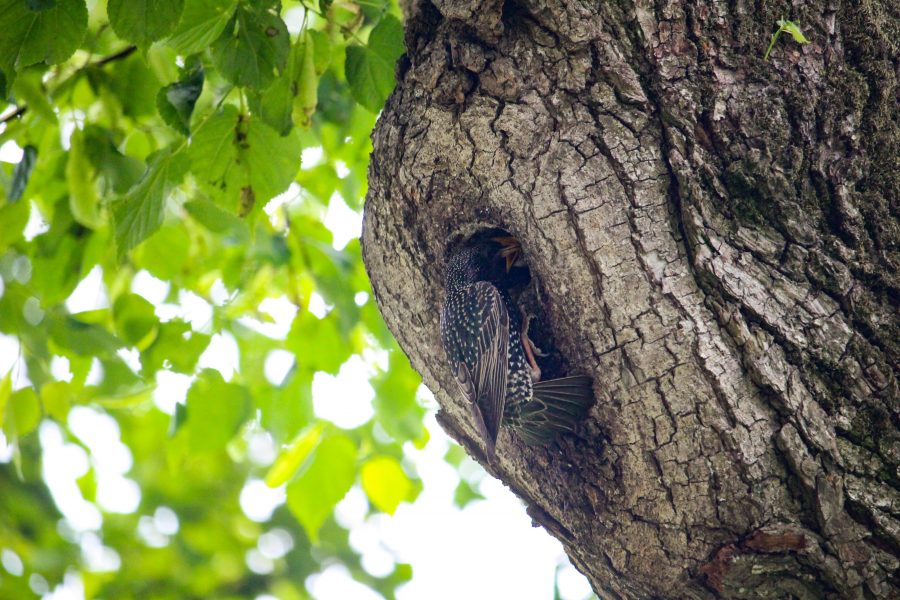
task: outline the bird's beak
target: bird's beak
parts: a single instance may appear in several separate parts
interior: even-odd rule
[[[490,239],[499,244],[501,248],[498,254],[505,259],[507,273],[523,258],[523,250],[521,245],[515,237],[511,236],[498,236]]]

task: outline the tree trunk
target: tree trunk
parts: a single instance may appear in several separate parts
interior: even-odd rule
[[[439,402],[443,427],[483,463],[482,447],[438,340],[445,251],[449,243],[480,228],[500,226],[521,239],[540,300],[546,339],[563,358],[559,372],[592,374],[597,403],[579,429],[544,448],[526,447],[510,430],[502,430],[491,471],[526,502],[534,519],[558,539],[601,598],[884,598],[900,596],[900,415],[898,381],[900,358],[898,206],[900,199],[900,9],[894,0],[827,0],[823,2],[677,0],[424,0],[408,9],[406,56],[398,67],[398,85],[376,127],[364,228],[364,258],[385,320]],[[798,22],[811,44],[801,45],[784,33],[765,62],[761,58],[781,17]]]

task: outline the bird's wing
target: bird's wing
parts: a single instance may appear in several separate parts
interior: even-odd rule
[[[477,354],[475,362],[471,369],[471,376],[477,393],[476,403],[481,412],[491,446],[496,440],[503,415],[507,388],[509,336],[509,315],[500,293],[491,283],[481,281],[473,285],[477,307],[476,316]]]
[[[486,443],[487,455],[490,461],[492,461],[495,453],[495,440],[490,435],[487,428],[483,414],[477,401],[478,393],[475,388],[475,384],[467,366],[464,362],[457,362],[456,378],[463,396],[467,399],[478,432],[481,437]]]

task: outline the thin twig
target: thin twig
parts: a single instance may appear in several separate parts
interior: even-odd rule
[[[102,58],[93,63],[92,66],[102,66],[112,62],[126,58],[137,50],[137,46],[131,45],[115,53]]]
[[[0,124],[4,124],[17,118],[24,114],[28,110],[26,105],[19,106],[12,112],[7,115],[0,118]]]

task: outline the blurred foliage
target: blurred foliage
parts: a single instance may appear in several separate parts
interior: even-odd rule
[[[335,562],[388,599],[412,573],[403,563],[382,578],[367,574],[332,509],[355,484],[365,492],[371,513],[393,513],[401,502],[416,500],[422,484],[401,451],[404,444],[425,445],[424,409],[415,397],[420,381],[397,348],[376,310],[356,239],[338,249],[323,221],[330,205],[362,209],[374,119],[394,85],[394,62],[404,52],[399,8],[390,0],[0,0],[0,146],[13,141],[23,152],[19,163],[0,163],[0,333],[18,342],[19,356],[0,382],[0,422],[11,461],[0,465],[0,546],[5,566],[21,574],[0,576],[0,598],[33,598],[77,574],[88,598],[244,598],[266,593],[288,600],[307,598],[304,579]],[[355,354],[372,370],[374,418],[355,428],[345,429],[314,417],[311,385],[316,372],[335,374]],[[47,480],[64,455],[81,459],[65,466],[77,480],[76,496],[101,517],[95,525],[71,524]],[[137,510],[121,510],[102,504],[103,464],[123,460],[122,474],[140,489]],[[271,517],[253,520],[240,509],[242,489],[263,479],[287,495]],[[77,427],[75,416],[109,421],[121,444],[115,456],[105,456],[90,430]],[[235,372],[221,373],[203,360],[217,344],[237,345]],[[69,298],[90,273],[101,274],[96,287],[79,293],[100,300],[93,310],[76,312]],[[292,357],[285,377],[273,383],[266,375],[268,361],[279,353]],[[293,322],[276,332],[269,301],[278,301],[294,310]],[[287,532],[289,551],[259,554],[270,532]],[[255,458],[251,447],[262,438],[281,453],[267,460]],[[181,376],[190,388],[175,406],[169,382]],[[183,307],[203,305],[212,317],[199,323]],[[456,499],[463,505],[478,494],[463,482]],[[159,298],[145,297],[150,283],[161,289]],[[310,301],[325,307],[310,313]]]

